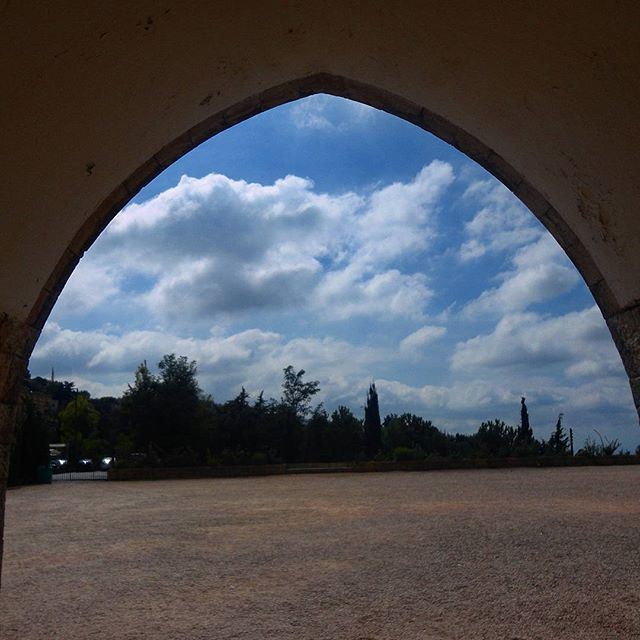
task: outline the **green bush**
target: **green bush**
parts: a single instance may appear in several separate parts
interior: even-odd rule
[[[250,465],[264,465],[269,463],[269,458],[267,454],[262,452],[256,452],[251,455],[250,460]]]
[[[422,460],[425,458],[425,454],[422,450],[414,448],[400,446],[393,449],[393,459],[396,461],[409,461]]]

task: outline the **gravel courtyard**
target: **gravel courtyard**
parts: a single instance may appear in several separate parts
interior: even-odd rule
[[[4,640],[113,638],[118,639],[410,639],[640,639],[640,466],[624,467],[324,475],[122,483],[68,482],[10,490],[7,497],[5,562],[0,599],[0,638]]]

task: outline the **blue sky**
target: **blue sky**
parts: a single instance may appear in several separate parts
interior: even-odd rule
[[[595,429],[633,449],[640,440],[636,416],[624,371],[602,318],[577,271],[538,221],[496,180],[456,150],[410,124],[375,109],[320,94],[270,111],[221,133],[166,170],[120,213],[83,259],[57,303],[29,364],[33,375],[48,375],[53,365],[58,378],[72,379],[95,395],[120,395],[142,359],[155,364],[163,354],[174,352],[198,360],[202,388],[221,402],[237,394],[243,384],[249,392],[278,396],[282,369],[290,363],[320,380],[327,409],[344,403],[360,415],[369,381],[376,380],[383,412],[414,411],[451,431],[473,431],[482,420],[499,417],[515,425],[519,420],[519,397],[525,394],[536,435],[547,438],[560,411],[580,442]]]

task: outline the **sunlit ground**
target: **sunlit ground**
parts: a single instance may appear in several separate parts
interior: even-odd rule
[[[0,637],[4,640],[46,638],[228,638],[471,639],[476,638],[543,639],[640,638],[640,466],[619,468],[534,469],[305,476],[126,483],[70,482],[11,490],[8,494],[4,573],[0,605]]]

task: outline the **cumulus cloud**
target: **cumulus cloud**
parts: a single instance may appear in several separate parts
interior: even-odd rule
[[[72,331],[50,321],[46,326],[31,359],[31,365],[37,369],[48,369],[53,363],[59,377],[72,377],[87,390],[98,393],[119,393],[125,389],[139,363],[146,359],[151,366],[168,353],[176,353],[197,361],[202,387],[224,399],[234,396],[242,385],[254,394],[264,389],[267,395],[279,396],[283,368],[290,364],[307,369],[312,376],[322,381],[323,397],[337,403],[346,396],[354,398],[370,376],[371,367],[389,359],[390,352],[378,347],[360,346],[330,337],[320,338],[308,337],[287,339],[280,333],[254,329],[228,334],[217,331],[204,338],[184,337],[165,331],[155,330],[133,331],[120,334],[100,330],[86,331]]]
[[[400,352],[409,355],[419,353],[425,346],[442,337],[446,334],[446,327],[425,325],[404,338],[400,343]]]
[[[352,101],[343,100],[337,101],[333,98],[324,94],[316,94],[296,102],[290,109],[290,117],[295,127],[304,130],[318,130],[324,132],[343,132],[357,126],[369,124],[376,114],[377,110],[367,105]]]
[[[520,397],[518,393],[495,385],[486,380],[463,381],[455,382],[448,386],[444,385],[430,385],[416,386],[392,380],[383,379],[375,382],[381,399],[393,405],[417,407],[419,411],[426,411],[438,416],[453,412],[462,415],[470,415],[476,417],[489,407],[502,407],[518,402]]]
[[[586,363],[593,363],[601,373],[623,375],[620,358],[613,344],[599,309],[594,306],[581,311],[547,318],[535,313],[522,313],[508,314],[501,318],[492,333],[475,337],[457,344],[451,359],[451,368],[455,371],[467,371],[488,368],[526,368],[530,371],[538,367],[557,364],[565,365],[570,376],[580,375],[588,370]]]
[[[474,181],[466,190],[463,199],[479,204],[480,208],[473,217],[464,227],[465,240],[458,250],[458,257],[463,263],[477,259],[485,255],[505,251],[531,242],[544,235],[544,230],[536,224],[531,213],[503,185],[492,179]]]
[[[486,290],[477,298],[466,305],[462,313],[469,318],[478,314],[499,315],[524,310],[532,305],[554,299],[572,289],[580,280],[580,276],[552,237],[547,234],[530,244],[518,249],[512,259],[512,269],[499,275],[498,279],[503,280],[499,286]]]
[[[446,163],[434,161],[422,169],[410,183],[393,183],[372,193],[362,213],[354,222],[352,252],[347,266],[327,272],[316,290],[315,306],[337,319],[344,319],[354,315],[376,314],[380,319],[401,315],[422,319],[424,307],[432,295],[427,276],[422,273],[403,273],[396,269],[388,269],[395,261],[426,250],[434,236],[434,212],[439,200],[454,179],[452,167]]]
[[[88,258],[82,261],[80,266],[74,271],[66,285],[60,301],[56,306],[57,315],[85,314],[107,303],[119,294],[122,276],[117,269],[114,269],[107,264],[100,264]]]
[[[84,288],[88,278],[111,278],[100,288],[99,298],[111,295],[124,280],[136,275],[146,278],[146,290],[135,292],[136,304],[143,303],[160,323],[211,321],[217,318],[259,309],[287,310],[306,309],[341,321],[357,315],[410,316],[420,319],[432,292],[425,274],[402,271],[395,263],[427,249],[434,235],[434,210],[454,178],[451,165],[434,160],[407,183],[393,183],[363,195],[350,192],[334,195],[317,192],[311,180],[289,175],[267,186],[212,174],[197,179],[184,176],[176,186],[145,202],[131,204],[117,217],[92,251],[80,286]],[[72,286],[62,299],[70,299],[76,289]]]

